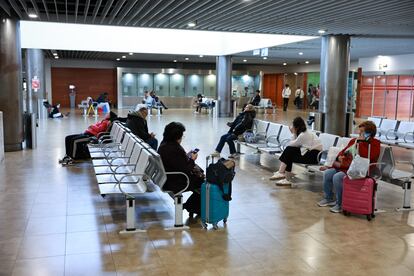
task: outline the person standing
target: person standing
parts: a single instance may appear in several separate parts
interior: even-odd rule
[[[307,93],[307,105],[306,107],[310,109],[312,108],[313,94],[313,90],[314,88],[312,84],[309,84],[309,85]]]
[[[291,94],[291,90],[289,86],[289,84],[285,84],[285,88],[282,90],[283,106],[283,111],[286,111],[288,106],[289,100]]]
[[[300,88],[302,87],[298,86],[296,91],[295,92],[295,100],[297,109],[302,109],[302,105],[304,96],[304,91]]]

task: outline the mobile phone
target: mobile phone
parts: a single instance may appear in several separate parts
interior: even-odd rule
[[[197,154],[199,151],[199,149],[197,148],[192,151],[193,154]]]

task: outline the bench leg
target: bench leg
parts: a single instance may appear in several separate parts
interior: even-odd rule
[[[139,233],[146,232],[146,230],[137,229],[135,226],[136,222],[135,215],[135,198],[131,197],[127,197],[126,200],[126,229],[121,231],[120,230],[120,234]]]
[[[236,143],[236,153],[240,154],[241,152],[240,153],[241,147],[242,146],[238,143]]]
[[[403,207],[401,208],[397,208],[397,211],[413,211],[414,209],[414,208],[411,207],[411,181],[406,181],[404,184],[404,188],[403,186],[404,192]]]
[[[165,228],[165,230],[181,230],[190,229],[189,227],[184,225],[183,220],[183,196],[181,195],[174,197],[175,213],[175,218],[174,227],[172,228]]]

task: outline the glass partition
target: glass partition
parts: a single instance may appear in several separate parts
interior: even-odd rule
[[[254,94],[255,89],[255,85],[253,76],[245,75],[241,75],[243,76],[232,76],[232,93],[233,97],[244,97],[249,96]]]
[[[174,74],[170,76],[170,96],[175,97],[184,97],[185,95],[184,79],[184,75],[180,74]]]
[[[169,75],[163,73],[159,73],[154,75],[154,89],[157,95],[160,96],[169,96]]]
[[[122,76],[122,92],[123,96],[138,96],[138,95],[137,74],[129,73],[124,73]]]
[[[153,90],[153,75],[151,74],[144,73],[142,74],[138,74],[138,96],[141,97],[143,96],[145,91],[149,91]]]
[[[186,82],[186,89],[185,95],[187,96],[191,96],[193,97],[198,95],[199,94],[203,94],[203,85],[204,85],[203,81],[203,77],[200,75],[193,74],[191,75],[187,75]]]
[[[207,97],[211,97],[216,98],[216,76],[212,74],[210,74],[205,76],[204,77],[204,86],[203,95]]]

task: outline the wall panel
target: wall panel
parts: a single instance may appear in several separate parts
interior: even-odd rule
[[[108,92],[110,100],[115,104],[117,97],[117,82],[116,69],[104,69],[82,68],[51,68],[52,84],[52,102],[55,104],[60,103],[62,107],[69,107],[69,98],[68,94],[69,90],[68,88],[70,84],[76,85],[76,104],[78,104],[89,96],[95,99],[103,92]]]

